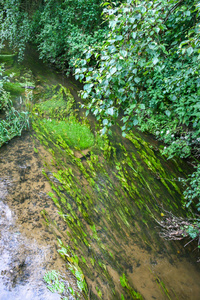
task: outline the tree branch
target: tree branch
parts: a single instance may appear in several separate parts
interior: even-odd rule
[[[183,1],[184,3],[184,0],[180,0],[177,4],[170,9],[164,21],[164,24],[166,22],[169,17],[173,12],[176,8],[182,4]]]

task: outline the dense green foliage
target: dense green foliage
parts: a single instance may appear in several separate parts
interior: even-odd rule
[[[56,1],[52,0],[44,1],[2,0],[2,4],[3,8],[0,19],[1,25],[1,38],[8,40],[11,46],[19,49],[19,58],[23,57],[24,52],[27,42],[31,42],[37,45],[41,58],[54,64],[61,69],[66,70],[68,65],[72,66],[74,59],[82,56],[83,50],[89,46],[102,41],[106,31],[106,25],[102,23],[101,12],[102,14],[101,0],[75,0],[77,1],[70,0]]]
[[[121,129],[124,136],[133,126],[138,125],[141,130],[151,132],[158,138],[164,141],[167,145],[162,152],[170,158],[177,155],[183,158],[194,155],[199,159],[200,149],[200,80],[199,73],[200,69],[199,16],[199,2],[188,0],[176,2],[172,1],[136,1],[137,5],[132,0],[115,8],[108,6],[104,11],[109,23],[110,32],[103,46],[96,49],[92,48],[86,51],[86,59],[77,61],[76,78],[82,80],[84,77],[84,90],[81,96],[88,101],[87,109],[103,122],[103,133],[107,131],[123,112]],[[193,183],[187,192],[199,197],[199,178],[194,172],[196,187]],[[96,57],[97,65],[92,69],[90,65],[90,57]]]
[[[88,60],[81,60],[79,64],[81,67],[76,69],[76,78],[82,78],[82,74],[86,75],[83,98],[90,99],[88,107],[97,117],[103,118],[104,130],[113,123],[113,119],[117,118],[122,108],[124,113],[122,120],[125,125],[121,128],[125,132],[134,125],[140,125],[143,130],[150,130],[159,137],[171,145],[165,152],[171,157],[175,154],[185,157],[191,154],[192,149],[197,153],[199,148],[200,124],[200,106],[199,95],[200,91],[199,66],[200,55],[199,34],[199,14],[195,1],[181,1],[180,6],[174,7],[174,1],[136,1],[141,5],[135,6],[131,0],[127,3],[114,9],[112,7],[104,10],[109,20],[110,32],[107,40],[98,52],[92,49],[87,52]],[[87,69],[90,55],[95,55],[98,62],[97,68]]]
[[[4,89],[5,78],[3,76],[3,69],[1,65],[0,70],[0,75],[2,79],[0,79],[0,147],[5,143],[12,139],[14,137],[18,135],[21,135],[22,130],[28,126],[28,114],[25,112],[18,112],[13,106],[13,104],[10,98],[10,95]]]
[[[192,202],[195,201],[196,207],[197,205],[197,210],[200,211],[200,164],[198,164],[198,165],[195,172],[192,173],[188,180],[184,181],[186,182],[184,183],[189,182],[189,187],[185,190],[184,195],[187,201],[186,206],[187,207],[189,207]]]

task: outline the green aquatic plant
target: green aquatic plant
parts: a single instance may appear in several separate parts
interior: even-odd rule
[[[142,296],[131,287],[125,274],[123,272],[123,274],[120,278],[120,280],[121,286],[127,290],[129,295],[133,298],[131,299],[138,300],[142,300],[143,298]],[[123,300],[123,297],[122,298]]]
[[[63,258],[65,258],[68,262],[68,267],[77,280],[77,286],[82,293],[86,296],[88,295],[88,289],[87,284],[85,280],[85,277],[82,270],[79,265],[79,260],[78,256],[74,254],[74,253],[70,247],[65,247],[62,241],[60,240],[58,240],[61,248],[59,249],[58,250],[58,251]]]
[[[59,277],[61,277],[60,273],[57,271],[54,270],[47,272],[44,277],[44,281],[49,285],[47,286],[50,291],[54,292],[59,291],[57,292],[63,293],[65,289],[65,284],[59,280]]]
[[[172,299],[167,288],[162,280],[155,274],[154,274],[152,270],[150,268],[150,271],[154,277],[158,286],[159,286],[159,288],[164,295],[165,297],[166,295],[168,299],[171,300],[172,300]],[[178,299],[174,292],[173,293],[176,298],[177,299]]]
[[[62,138],[70,147],[80,149],[85,149],[89,148],[94,145],[94,136],[88,127],[80,123],[74,118],[67,118],[69,119],[61,120],[63,121],[52,119],[43,119],[40,123],[41,126],[46,128],[46,129],[52,137],[55,140],[59,138]]]
[[[33,114],[38,114],[43,116],[62,119],[60,118],[65,117],[72,113],[72,109],[73,107],[75,112],[74,104],[75,106],[75,100],[71,93],[70,94],[70,90],[65,87],[61,85],[56,85],[46,90],[46,94],[44,96],[44,100],[46,97],[46,101],[43,101],[35,105],[33,109]]]
[[[158,202],[167,201],[169,194],[166,189],[166,196],[160,193],[163,198],[157,199],[158,192],[164,185],[160,179],[158,183],[152,175],[159,171],[164,176],[165,174],[159,160],[151,149],[149,150],[147,143],[142,141],[136,134],[135,138],[138,149],[138,153],[134,151],[129,138],[124,145],[117,143],[114,138],[102,138],[103,143],[99,149],[95,148],[98,141],[94,135],[94,145],[86,151],[81,151],[69,144],[65,136],[65,131],[58,130],[63,124],[74,120],[83,126],[89,127],[88,121],[78,117],[73,104],[69,111],[62,114],[65,109],[66,102],[64,98],[59,105],[61,118],[55,111],[53,104],[51,109],[50,105],[53,94],[49,92],[48,97],[45,97],[44,106],[40,103],[34,107],[33,127],[36,135],[52,156],[52,160],[48,161],[43,159],[45,169],[44,173],[53,190],[49,195],[57,207],[60,218],[59,224],[49,223],[50,227],[56,228],[63,242],[59,251],[62,257],[68,262],[67,266],[77,278],[80,288],[84,288],[83,278],[89,283],[94,282],[91,293],[98,297],[98,292],[95,288],[106,282],[106,288],[101,288],[102,300],[107,292],[112,297],[120,297],[118,291],[128,298],[141,299],[137,292],[132,287],[132,283],[128,283],[123,276],[121,280],[125,286],[121,289],[116,287],[110,272],[110,265],[119,275],[127,270],[121,266],[126,264],[126,255],[123,255],[123,243],[129,244],[132,234],[136,242],[147,250],[156,249],[158,243],[152,246],[153,234],[150,233],[152,224],[149,211],[157,212]],[[61,88],[56,87],[54,91],[57,95]],[[120,255],[120,264],[116,259]],[[61,223],[66,230],[61,230]],[[136,222],[136,216],[141,220]],[[169,184],[169,179],[164,183]],[[115,244],[117,249],[112,249]],[[64,95],[63,91],[60,95]]]
[[[107,136],[104,136],[104,144],[102,148],[104,156],[107,160],[110,160],[112,157],[112,160],[116,158],[116,149],[114,145],[112,143]]]
[[[33,120],[33,129],[39,131],[44,131],[46,136],[48,136],[47,140],[51,140],[55,142],[55,144],[58,140],[63,148],[67,148],[68,145],[74,149],[84,150],[93,146],[95,142],[95,138],[88,125],[80,123],[76,115],[75,101],[69,90],[61,85],[52,87],[48,93],[48,97],[50,98],[45,101],[35,105],[32,112]]]
[[[67,286],[62,275],[58,271],[54,270],[53,270],[46,272],[43,278],[46,284],[47,284],[47,288],[53,293],[57,293],[61,294],[61,299],[63,300],[67,300],[68,298],[67,296],[71,295],[74,296],[75,294],[75,292],[73,288],[69,286]]]
[[[96,290],[98,295],[101,300],[102,298],[102,293],[100,289],[98,289],[100,288],[96,286]]]

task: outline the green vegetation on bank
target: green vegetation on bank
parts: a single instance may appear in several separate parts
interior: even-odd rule
[[[24,54],[25,49],[28,42],[36,44],[39,51],[40,58],[55,65],[60,69],[66,72],[68,68],[73,66],[75,59],[82,57],[84,49],[102,42],[108,30],[107,25],[103,20],[101,15],[103,10],[101,4],[101,0],[52,0],[44,1],[40,0],[36,1],[22,0],[2,0],[0,5],[1,41],[5,40],[9,41],[10,46],[18,50],[20,59],[22,59]]]
[[[88,103],[87,108],[98,118],[103,119],[103,133],[113,124],[123,110],[122,123],[122,134],[125,135],[133,126],[137,125],[144,131],[150,131],[168,145],[163,152],[170,158],[174,156],[187,157],[192,154],[199,157],[200,133],[200,80],[199,76],[200,64],[200,44],[199,39],[200,35],[199,24],[200,19],[198,1],[186,0],[174,5],[174,1],[158,1],[136,1],[138,5],[134,5],[134,1],[128,1],[119,7],[106,7],[104,12],[109,22],[110,32],[102,47],[98,49],[87,49],[86,54],[87,60],[81,60],[77,61],[76,78],[80,79],[84,78],[84,90],[82,94],[83,99],[87,99]],[[96,68],[90,68],[90,59],[94,55],[98,63]]]
[[[11,98],[10,100],[10,95],[4,88],[5,83],[5,79],[3,76],[4,70],[2,66],[0,66],[0,77],[1,75],[0,84],[0,147],[5,143],[12,139],[13,137],[21,135],[22,130],[28,126],[28,113],[26,112],[21,112],[17,111],[14,107]]]
[[[176,156],[183,158],[193,158],[196,171],[192,174],[190,179],[185,182],[188,186],[185,193],[187,207],[192,203],[197,204],[197,210],[200,211],[200,181],[199,171],[200,145],[200,38],[200,10],[199,1],[187,0],[174,3],[174,1],[129,1],[116,7],[107,3],[104,13],[109,23],[109,33],[103,45],[97,48],[93,47],[85,51],[86,59],[79,59],[76,63],[76,79],[83,80],[84,88],[82,92],[82,98],[87,100],[87,113],[92,112],[97,119],[101,119],[103,124],[102,133],[108,131],[111,126],[119,120],[119,116],[123,113],[120,124],[123,137],[130,131],[132,127],[137,125],[140,130],[153,133],[158,138],[167,144],[161,152],[169,158]],[[95,57],[97,64],[92,69],[90,60]]]

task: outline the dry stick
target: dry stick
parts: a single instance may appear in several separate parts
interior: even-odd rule
[[[194,238],[184,245],[185,248],[188,244],[189,244],[196,239],[196,237]]]

